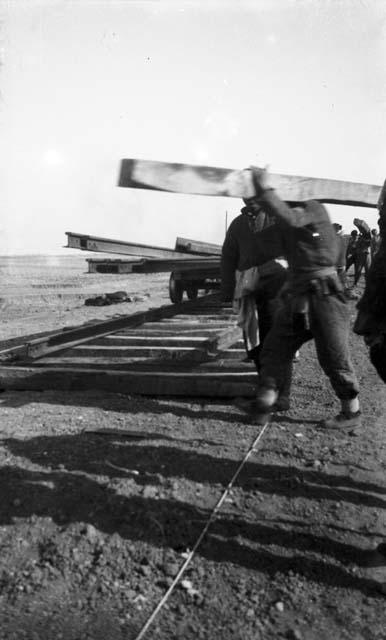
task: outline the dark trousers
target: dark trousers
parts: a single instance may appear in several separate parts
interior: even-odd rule
[[[262,280],[262,282],[255,296],[255,301],[258,315],[259,335],[259,345],[251,350],[247,350],[247,354],[249,359],[254,361],[258,373],[260,369],[260,357],[264,342],[269,332],[273,325],[274,318],[280,305],[280,301],[278,294],[286,280],[287,276],[287,271],[283,268],[276,273]],[[246,337],[243,335],[245,346],[246,344]]]
[[[337,396],[341,399],[349,399],[354,398],[358,395],[359,389],[357,378],[350,357],[348,344],[349,324],[349,309],[348,304],[334,294],[320,297],[315,294],[309,294],[309,311],[307,315],[294,312],[295,300],[289,297],[283,301],[281,307],[276,316],[273,326],[265,340],[260,357],[261,370],[260,375],[260,385],[281,390],[291,378],[294,354],[307,341],[313,338],[315,342],[318,360],[323,370],[328,377]],[[308,322],[304,322],[307,316]]]
[[[346,273],[355,263],[356,256],[352,254],[348,256],[346,260],[346,268],[345,266]]]
[[[275,299],[265,299],[256,301],[256,306],[258,315],[259,333],[259,345],[250,350],[247,349],[247,339],[243,332],[244,344],[248,355],[248,359],[254,361],[258,373],[260,369],[260,356],[265,339],[269,332],[273,324],[274,315],[278,305],[278,301]]]
[[[358,255],[354,263],[355,274],[354,277],[354,284],[356,285],[359,280],[364,268],[365,276],[366,280],[371,263],[371,256],[369,252],[367,253],[362,253]]]
[[[356,285],[359,280],[363,270],[364,270],[365,274],[365,278],[367,278],[368,271],[370,267],[371,263],[371,253],[358,253],[360,254],[350,255],[347,259],[345,271],[347,272],[353,265],[354,267],[354,284]]]

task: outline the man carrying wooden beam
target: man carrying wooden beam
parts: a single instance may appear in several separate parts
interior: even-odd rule
[[[322,422],[323,426],[331,429],[354,428],[360,426],[361,420],[358,396],[359,386],[348,351],[349,311],[342,284],[337,274],[336,268],[338,249],[336,234],[324,206],[316,201],[307,201],[297,206],[290,206],[281,199],[271,187],[266,172],[258,168],[251,168],[256,197],[262,209],[277,220],[276,227],[282,238],[285,256],[289,265],[289,279],[282,297],[282,306],[275,318],[274,324],[265,340],[260,358],[261,368],[256,404],[258,411],[271,412],[279,396],[280,389],[289,373],[294,355],[303,343],[314,338],[319,362],[341,403],[341,413],[337,416]],[[263,242],[266,231],[262,231],[260,235]]]
[[[294,353],[304,341],[315,338],[319,360],[342,404],[342,414],[324,424],[332,427],[355,426],[360,424],[358,393],[358,383],[350,360],[347,343],[348,331],[348,308],[342,285],[336,273],[337,250],[335,233],[322,202],[376,208],[381,190],[380,186],[272,173],[268,186],[263,170],[239,170],[134,159],[123,159],[120,166],[119,186],[200,195],[250,198],[257,195],[263,209],[277,219],[283,232],[275,234],[282,237],[286,249],[284,253],[289,262],[291,279],[279,318],[268,335],[261,354],[262,377],[268,383],[259,389],[260,406],[271,409],[278,397],[279,382],[287,375]],[[260,232],[261,247],[273,241],[271,227]],[[281,353],[274,341],[282,342],[286,365],[283,372]],[[287,203],[301,203],[292,209]],[[271,191],[273,187],[279,192],[280,198]],[[256,265],[256,260],[244,268]]]

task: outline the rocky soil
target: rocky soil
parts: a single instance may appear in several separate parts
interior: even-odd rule
[[[0,395],[0,639],[134,640],[148,617],[168,589],[236,469],[262,427],[236,407],[233,399],[215,403],[209,399],[137,397],[103,392],[3,391]],[[314,345],[305,345],[296,366],[292,410],[274,416],[255,453],[248,460],[233,489],[185,573],[145,636],[150,639],[271,640],[386,640],[386,596],[379,591],[365,568],[372,549],[386,539],[386,390],[371,367],[361,340],[351,335],[352,356],[362,385],[363,429],[347,434],[323,432],[317,422],[339,407],[315,359]],[[168,303],[167,276],[88,276],[79,261],[62,262],[54,268],[31,267],[23,276],[13,264],[11,276],[0,288],[2,303],[2,347],[21,337]],[[99,308],[84,306],[86,296],[121,289],[136,294],[150,293],[150,298]]]

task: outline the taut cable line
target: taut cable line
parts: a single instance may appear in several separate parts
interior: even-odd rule
[[[134,640],[142,640],[151,625],[169,598],[194,556],[197,550],[208,530],[222,506],[226,498],[230,492],[241,471],[249,458],[255,451],[257,446],[262,438],[269,425],[269,419],[267,418],[260,431],[252,443],[221,496],[211,513],[203,529],[174,579],[172,583],[147,620]]]

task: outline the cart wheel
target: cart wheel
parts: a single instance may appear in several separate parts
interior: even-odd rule
[[[170,276],[169,283],[169,295],[171,302],[176,303],[181,303],[183,296],[183,287],[181,281],[176,279],[173,271]]]
[[[195,300],[198,296],[198,286],[195,284],[191,284],[193,283],[186,285],[186,290],[187,296],[189,300]]]

